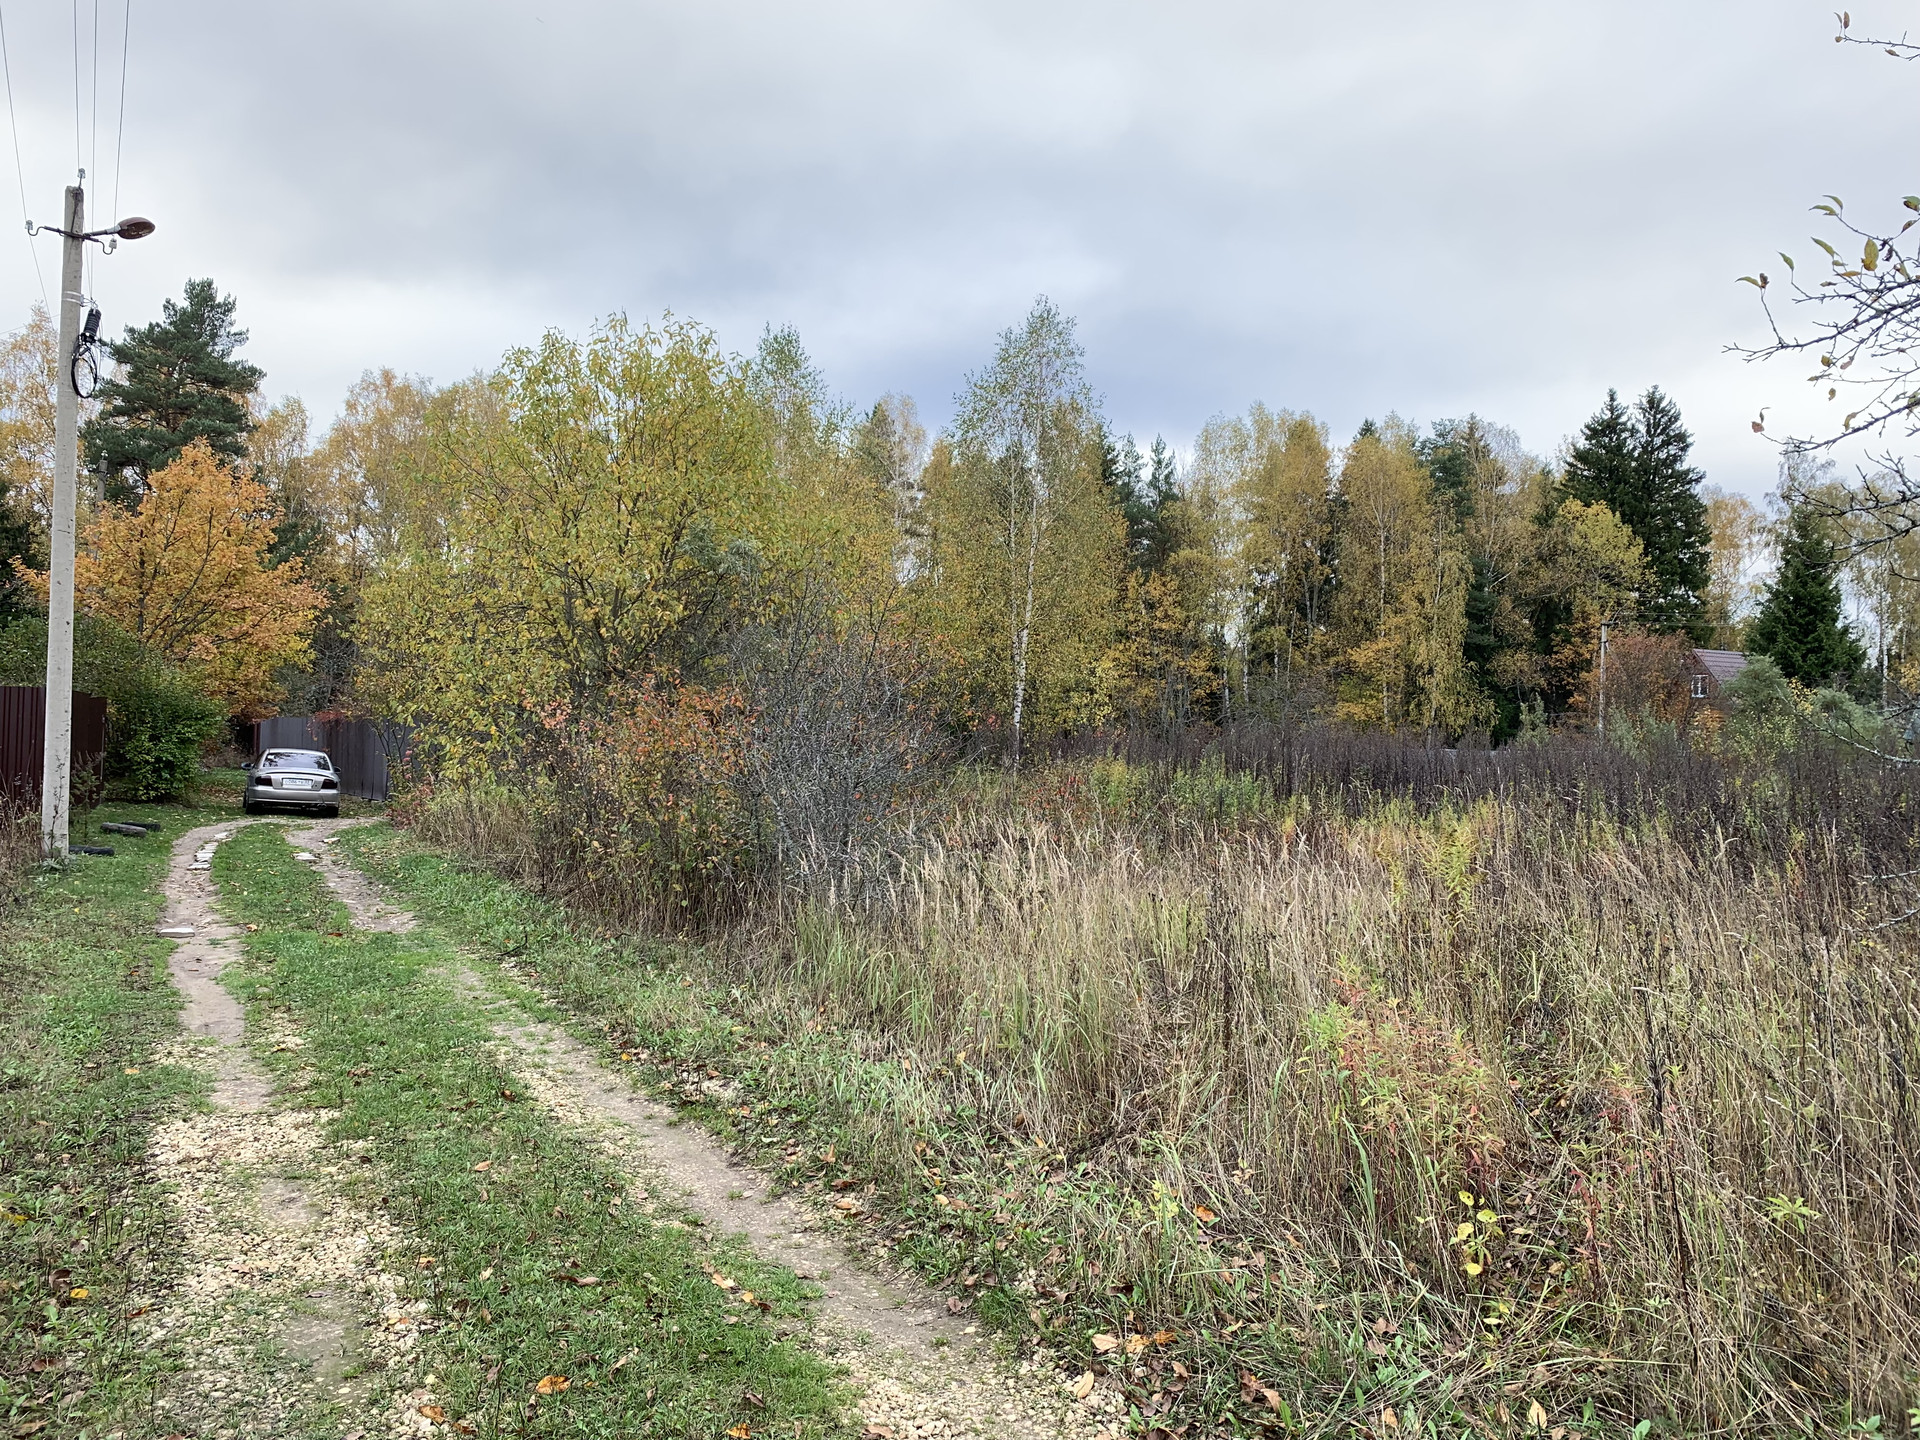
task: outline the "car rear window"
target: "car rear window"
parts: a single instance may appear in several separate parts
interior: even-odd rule
[[[263,769],[271,767],[310,768],[331,772],[330,759],[323,753],[315,752],[275,750],[264,752],[258,766]]]

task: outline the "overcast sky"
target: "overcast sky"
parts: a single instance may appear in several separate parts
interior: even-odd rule
[[[1679,400],[1711,481],[1759,495],[1774,483],[1775,454],[1748,426],[1759,407],[1819,417],[1796,368],[1744,366],[1723,347],[1760,336],[1754,292],[1735,277],[1811,251],[1809,204],[1833,190],[1878,220],[1914,185],[1905,154],[1920,73],[1870,51],[1836,45],[1826,3],[1292,3],[1073,4],[1047,0],[592,3],[133,0],[119,210],[154,217],[159,233],[98,263],[93,284],[111,331],[150,319],[190,274],[234,292],[271,393],[298,393],[323,421],[362,370],[383,365],[450,381],[554,326],[577,332],[608,312],[696,317],[745,350],[768,324],[793,324],[837,391],[856,403],[901,390],[942,423],[965,376],[1042,292],[1079,319],[1091,379],[1119,428],[1185,445],[1210,415],[1266,404],[1314,411],[1341,437],[1389,409],[1424,422],[1478,410],[1548,455],[1605,394],[1660,384]],[[68,4],[15,2],[4,10],[29,214],[52,223],[76,162],[73,14]],[[97,128],[91,0],[80,12],[80,130],[99,217],[112,206],[123,0],[99,0]],[[52,286],[58,240],[0,244],[0,308],[21,319],[39,292],[28,245]],[[1920,5],[1865,2],[1855,30],[1920,29]]]

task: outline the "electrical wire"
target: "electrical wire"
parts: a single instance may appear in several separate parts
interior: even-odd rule
[[[109,216],[117,222],[120,213],[119,206],[121,163],[125,121],[131,0],[125,0],[123,19],[123,44],[122,67],[116,139],[114,156],[115,164],[112,208]]]
[[[4,12],[0,8],[0,70],[4,70],[10,127],[16,161],[16,173],[24,223],[30,223],[24,185],[24,171],[20,152],[10,72],[10,62],[5,41]],[[44,307],[51,308],[38,258],[38,251],[29,232],[28,242]]]
[[[77,170],[84,164],[81,118],[80,57],[78,0],[72,0],[71,8],[72,18],[72,54],[75,136],[75,165]],[[62,225],[67,223],[63,216]]]
[[[89,123],[90,139],[89,172],[94,178],[97,187],[99,178],[98,163],[98,68],[99,46],[99,0],[93,0],[91,47],[91,71],[89,89]],[[86,289],[91,296],[95,288],[95,263],[97,258],[92,250],[86,250]]]

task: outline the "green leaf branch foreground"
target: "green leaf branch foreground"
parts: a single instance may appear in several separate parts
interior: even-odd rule
[[[234,919],[261,927],[247,937],[247,966],[232,983],[253,1014],[295,1026],[306,1043],[265,1057],[303,1102],[335,1111],[330,1136],[361,1156],[349,1183],[361,1205],[382,1208],[418,1250],[389,1260],[427,1305],[414,1375],[387,1377],[396,1394],[436,1379],[415,1408],[443,1434],[701,1436],[725,1432],[813,1436],[835,1433],[842,1390],[828,1366],[787,1339],[811,1290],[789,1272],[761,1264],[737,1246],[710,1242],[524,1096],[515,1076],[494,1061],[488,1021],[449,979],[460,958],[433,936],[357,933],[273,827],[252,827],[221,848],[214,874]],[[738,1283],[730,1292],[711,1279],[717,1269]],[[740,1301],[743,1288],[768,1308]]]

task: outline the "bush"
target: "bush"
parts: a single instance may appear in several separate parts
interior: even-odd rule
[[[107,781],[129,798],[145,801],[176,797],[189,788],[199,771],[200,757],[221,731],[225,712],[173,667],[118,627],[98,619],[82,616],[75,627],[75,690],[105,697],[109,711]],[[37,686],[44,683],[47,621],[36,615],[0,630],[0,683]]]

